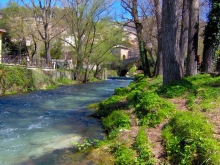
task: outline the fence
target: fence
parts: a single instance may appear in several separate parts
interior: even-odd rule
[[[45,59],[42,59],[44,60],[30,58],[27,56],[15,56],[9,55],[7,56],[3,56],[2,59],[2,63],[10,65],[21,65],[25,66],[29,68],[53,68],[53,66],[52,61],[48,62],[47,63]]]

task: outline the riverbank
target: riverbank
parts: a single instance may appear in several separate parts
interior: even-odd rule
[[[52,70],[54,69],[43,70],[38,68],[30,69],[26,69],[25,67],[15,66],[10,66],[0,65],[0,95],[14,94],[15,93],[31,91],[40,89],[44,89],[53,88],[59,85],[65,85],[69,84],[80,83],[75,81],[74,82],[73,74],[74,74],[72,70]]]
[[[164,87],[160,78],[154,79],[148,79],[136,78],[135,82],[125,88],[117,88],[114,95],[108,99],[96,104],[89,106],[96,109],[94,116],[101,119],[104,129],[107,134],[105,139],[97,144],[96,147],[85,151],[88,159],[96,164],[149,164],[200,164],[204,163],[209,164],[220,164],[220,149],[219,145],[220,131],[220,121],[218,120],[220,116],[220,77],[212,77],[206,74],[185,78],[179,82],[176,82]]]
[[[3,95],[13,94],[17,93],[30,91],[42,89],[52,89],[60,85],[65,85],[78,84],[83,82],[79,79],[80,80],[74,80],[74,70],[68,69],[51,69],[31,68],[27,69],[26,67],[18,66],[9,66],[0,64],[0,96]],[[106,70],[105,76],[111,75],[115,76],[116,75],[116,71],[109,70],[109,71]],[[93,73],[91,72],[89,78],[90,76],[90,82],[96,81],[100,81],[103,77],[100,75],[100,80],[93,78]],[[81,77],[83,81],[84,74],[83,72]]]

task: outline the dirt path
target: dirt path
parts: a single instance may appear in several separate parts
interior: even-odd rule
[[[162,129],[164,125],[168,122],[167,118],[166,120],[155,127],[153,128],[147,128],[146,131],[148,138],[149,142],[152,144],[151,148],[152,146],[152,151],[154,155],[154,157],[156,161],[156,165],[162,164],[165,163],[166,159],[166,156],[164,148],[162,144]]]
[[[165,164],[166,160],[166,154],[163,146],[162,131],[162,130],[164,126],[168,121],[168,119],[165,119],[164,121],[155,127],[153,128],[147,128],[146,131],[149,141],[152,145],[152,151],[154,155],[154,157],[156,161],[156,165],[158,165]],[[176,105],[177,110],[181,110],[186,111],[187,109],[186,104],[187,100],[185,99],[179,98],[175,98],[177,99],[169,99],[169,101]]]

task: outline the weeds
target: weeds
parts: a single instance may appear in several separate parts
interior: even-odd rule
[[[212,125],[209,124],[206,117],[202,114],[189,112],[178,112],[169,122],[166,127],[163,131],[163,136],[165,140],[165,144],[166,150],[168,156],[168,160],[173,164],[187,165],[190,164],[220,164],[220,148],[218,143],[213,136]]]
[[[112,115],[106,116],[108,117],[103,118],[102,123],[105,129],[109,134],[109,138],[111,139],[117,136],[117,132],[118,133],[120,129],[129,129],[130,127],[130,120],[127,114],[126,114],[122,111],[114,111],[110,114]]]
[[[81,143],[76,142],[72,142],[73,145],[78,147],[76,148],[80,151],[84,151],[90,148],[95,146],[99,141],[98,139],[92,139],[94,140],[88,139],[84,139],[83,143],[79,144]]]
[[[139,131],[134,144],[134,147],[138,154],[136,162],[136,164],[145,165],[154,165],[155,163],[154,158],[153,160],[153,156],[150,146],[150,144],[147,137],[145,128],[143,127],[142,126],[139,130]]]
[[[140,103],[138,103],[134,111],[139,119],[140,119],[141,125],[155,126],[155,125],[160,123],[163,119],[168,117],[171,115],[175,108],[175,106],[171,103],[159,97],[156,93],[145,92],[143,93],[142,94],[142,98],[140,99]]]

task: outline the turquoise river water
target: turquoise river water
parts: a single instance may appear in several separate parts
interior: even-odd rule
[[[43,90],[26,93],[0,97],[0,165],[41,165],[68,164],[68,158],[62,157],[66,153],[72,153],[71,147],[73,147],[72,142],[81,142],[84,138],[95,139],[103,139],[103,131],[100,122],[96,119],[88,116],[93,112],[85,107],[89,104],[103,100],[113,94],[115,88],[127,86],[132,81],[124,80],[105,80],[107,81],[84,84],[80,84],[68,86],[62,86],[53,90]],[[69,160],[69,162],[73,162],[75,160]]]

